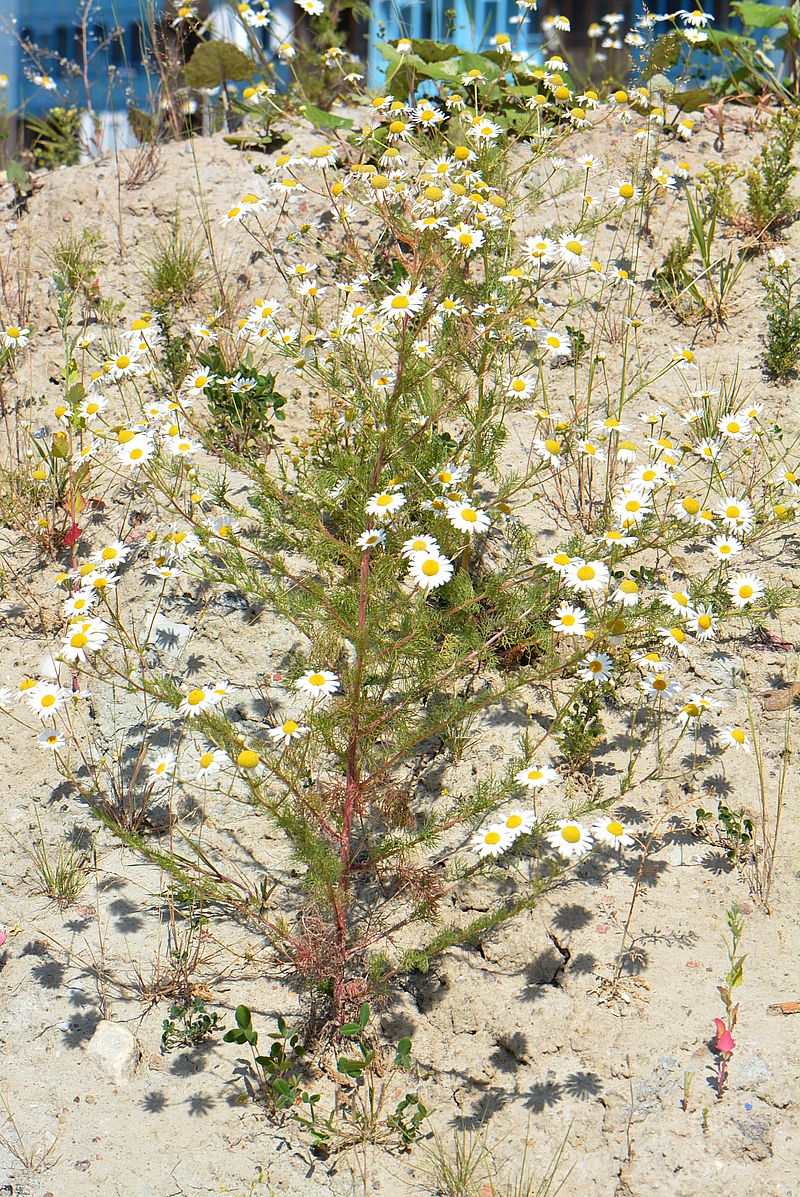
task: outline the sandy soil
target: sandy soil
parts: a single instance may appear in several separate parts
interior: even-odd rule
[[[638,857],[610,871],[594,858],[520,921],[468,949],[451,950],[428,975],[408,978],[380,1014],[386,1035],[411,1034],[435,1131],[447,1140],[461,1123],[483,1134],[501,1176],[519,1164],[525,1145],[532,1172],[542,1174],[562,1142],[563,1197],[794,1197],[800,1172],[794,1017],[773,1012],[776,1004],[798,999],[796,766],[792,773],[769,915],[754,902],[745,878],[715,848],[691,835],[685,815],[733,787],[738,801],[756,808],[753,762],[740,758],[700,786],[686,773],[633,791],[625,815],[643,829],[664,815],[635,915],[637,960],[618,999],[610,1000],[607,982],[631,898]],[[161,878],[93,824],[97,870],[75,906],[63,911],[32,893],[29,862],[16,841],[31,842],[39,812],[49,844],[92,820],[61,788],[47,754],[34,755],[28,732],[0,721],[0,921],[11,934],[0,954],[0,1099],[1,1192],[28,1197],[165,1197],[181,1194],[434,1194],[428,1141],[409,1154],[317,1159],[298,1130],[271,1122],[248,1096],[240,1050],[214,1037],[193,1050],[160,1053],[161,1024],[170,1003],[148,1001],[141,991],[165,955],[167,941]],[[233,200],[259,182],[252,169],[266,159],[242,154],[213,138],[162,150],[154,177],[134,191],[124,185],[131,164],[98,163],[41,176],[24,212],[13,215],[10,188],[0,189],[0,252],[13,290],[13,265],[28,259],[27,297],[36,335],[19,371],[14,400],[35,425],[51,422],[60,352],[47,288],[48,246],[66,230],[97,228],[106,244],[100,289],[124,304],[123,321],[141,307],[141,260],[177,209],[192,228],[206,206],[228,285],[242,300],[276,284],[272,269],[241,230],[215,223]],[[237,691],[241,727],[254,726],[281,693],[268,683],[295,643],[292,633],[228,595],[197,596],[178,593],[168,615],[193,631],[176,652],[197,671],[262,685],[260,701]],[[722,373],[739,369],[746,391],[776,414],[790,438],[800,432],[796,384],[776,388],[762,373],[762,258],[748,262],[720,336],[680,326],[642,294],[645,345],[692,344],[705,365]],[[57,599],[52,590],[53,562],[41,560],[24,535],[0,531],[5,589],[0,630],[0,684],[13,686],[53,644]],[[231,1009],[245,1001],[265,1032],[278,1014],[298,1014],[298,996],[279,979],[258,936],[211,920],[196,980],[229,1026]],[[745,912],[747,961],[729,1090],[719,1103],[710,1088],[712,1018],[720,1012],[716,987],[725,972],[724,913],[734,898]],[[757,698],[780,683],[800,631],[797,611],[784,617],[770,646],[743,640],[732,648],[747,672],[773,782],[778,770],[785,716]],[[232,801],[207,812],[210,822],[246,870],[257,847],[279,873],[288,867],[252,810]],[[665,145],[663,160],[748,162],[762,141],[734,114],[721,151],[709,124],[688,145]],[[104,1016],[134,1032],[139,1055],[132,1075],[114,1082],[86,1046]],[[482,723],[468,762],[449,773],[449,787],[468,786],[519,734],[512,719]],[[631,152],[630,134],[614,123],[570,141],[570,153],[595,152],[611,167]],[[721,683],[733,717],[745,714],[745,692],[710,656],[704,668]],[[123,702],[101,716],[109,738],[124,728],[135,738],[137,711]],[[784,581],[800,588],[797,541],[788,537],[777,565]],[[515,416],[508,451],[510,465],[528,453],[525,416]],[[124,599],[142,619],[154,601],[152,591],[132,581]],[[291,406],[287,431],[308,426],[312,396],[300,394]],[[677,231],[677,216],[667,215],[654,232],[653,262]],[[462,909],[485,910],[491,896],[485,883],[461,900]],[[111,495],[90,539],[114,529],[115,501]],[[784,247],[797,260],[800,224],[788,228]],[[561,220],[580,203],[580,191],[557,201]],[[309,130],[295,131],[298,151],[317,139]],[[529,215],[524,232],[543,227]]]

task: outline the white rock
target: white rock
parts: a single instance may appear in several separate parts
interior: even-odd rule
[[[88,1051],[107,1075],[116,1081],[128,1080],[133,1076],[139,1056],[139,1049],[134,1035],[127,1027],[107,1020],[101,1020],[87,1046]]]

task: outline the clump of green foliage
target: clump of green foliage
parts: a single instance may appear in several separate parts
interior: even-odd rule
[[[800,132],[800,117],[794,109],[785,109],[778,112],[769,125],[766,138],[758,158],[747,173],[747,214],[753,231],[761,235],[776,230],[794,216],[798,209],[798,200],[790,191],[792,181],[799,168],[794,161],[794,153]]]
[[[220,1017],[216,1012],[208,1012],[204,1002],[199,996],[195,996],[188,1004],[182,1003],[173,1004],[170,1009],[168,1018],[163,1020],[161,1046],[162,1052],[168,1052],[178,1047],[190,1047],[197,1046],[210,1036],[218,1028]]]
[[[793,275],[789,262],[774,257],[763,281],[767,311],[767,332],[765,352],[765,364],[771,375],[778,380],[783,380],[792,375],[800,361],[800,276]]]
[[[191,305],[198,297],[209,276],[204,262],[205,254],[205,244],[181,230],[180,215],[176,212],[169,233],[157,239],[154,249],[146,260],[144,274],[145,294],[161,317],[173,310]]]

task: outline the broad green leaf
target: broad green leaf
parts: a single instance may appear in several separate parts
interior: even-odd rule
[[[190,88],[209,89],[219,86],[224,82],[250,79],[256,68],[256,63],[234,43],[218,40],[210,40],[197,45],[185,69],[185,81]]]
[[[786,6],[757,3],[753,0],[734,0],[732,7],[740,17],[745,25],[752,27],[765,28],[783,24],[787,25],[791,24],[791,9]]]
[[[302,103],[299,109],[302,115],[318,128],[353,128],[353,119],[337,116],[332,113],[323,110],[309,103]]]

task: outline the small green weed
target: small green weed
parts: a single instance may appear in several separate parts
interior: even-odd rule
[[[166,1053],[176,1048],[197,1046],[218,1029],[220,1018],[216,1012],[209,1013],[202,999],[196,995],[188,1005],[177,1003],[171,1006],[168,1018],[164,1019],[162,1026],[161,1051]]]
[[[763,282],[766,297],[767,319],[767,332],[765,354],[765,364],[771,375],[778,380],[783,380],[792,375],[800,361],[800,276],[794,275],[788,262],[783,256],[775,253]]]

